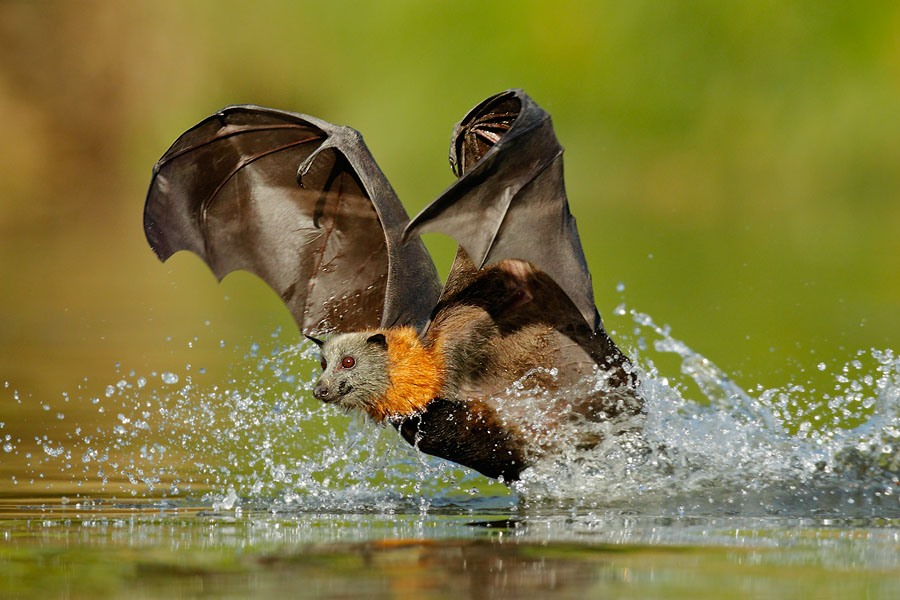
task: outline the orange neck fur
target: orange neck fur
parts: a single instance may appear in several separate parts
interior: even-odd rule
[[[390,386],[379,403],[367,407],[368,413],[377,421],[382,421],[386,418],[408,416],[423,411],[428,403],[440,394],[444,381],[444,368],[442,355],[437,349],[424,346],[416,331],[411,326],[382,330],[386,338],[390,381]]]

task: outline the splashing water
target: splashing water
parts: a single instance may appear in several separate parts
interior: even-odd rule
[[[89,398],[93,410],[116,419],[108,428],[80,423],[60,440],[36,435],[33,449],[28,442],[13,443],[7,434],[3,450],[25,456],[32,483],[56,467],[86,495],[103,493],[199,501],[217,510],[237,510],[247,506],[272,510],[386,511],[447,506],[476,508],[609,507],[654,514],[714,513],[739,514],[858,514],[892,516],[900,514],[900,359],[890,350],[861,352],[836,372],[834,392],[815,397],[803,383],[759,390],[754,398],[715,366],[642,313],[631,311],[640,340],[634,361],[646,413],[616,427],[625,433],[609,435],[612,424],[577,422],[561,434],[561,450],[524,472],[521,480],[507,487],[454,464],[416,452],[389,426],[377,426],[360,415],[348,415],[311,399],[318,350],[308,343],[262,352],[255,342],[230,374],[207,388],[194,383],[190,373],[130,374],[107,386],[104,397]],[[675,355],[681,363],[679,374],[662,374],[653,358]],[[593,435],[604,440],[591,450],[574,450],[571,435]]]
[[[900,360],[891,350],[860,352],[836,374],[835,393],[812,398],[802,383],[762,390],[753,398],[711,362],[655,324],[648,315],[631,311],[641,336],[652,337],[654,352],[675,354],[680,360],[680,371],[700,390],[700,400],[689,399],[687,386],[675,384],[659,372],[648,352],[636,358],[646,410],[637,433],[607,440],[590,453],[568,452],[527,472],[517,489],[532,499],[576,498],[593,506],[613,506],[670,513],[725,512],[732,514],[899,514],[900,452]]]

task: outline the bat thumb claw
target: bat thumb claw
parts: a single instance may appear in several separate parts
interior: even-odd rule
[[[321,348],[324,344],[325,342],[312,336],[311,336],[304,334],[305,337],[309,340],[316,344],[317,346]]]

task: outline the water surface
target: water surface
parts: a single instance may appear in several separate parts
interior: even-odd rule
[[[408,447],[392,429],[314,402],[308,393],[315,378],[315,348],[288,343],[278,331],[264,343],[218,344],[230,371],[211,373],[199,366],[173,365],[167,371],[142,373],[116,368],[107,385],[80,384],[54,404],[43,400],[35,417],[3,424],[2,561],[4,588],[14,597],[77,596],[189,597],[293,594],[302,596],[449,597],[456,588],[473,597],[513,597],[537,589],[547,597],[720,597],[724,588],[734,597],[890,597],[900,592],[900,503],[897,471],[900,430],[900,359],[890,350],[859,350],[838,366],[821,364],[807,380],[748,391],[644,314],[618,307],[634,321],[633,352],[647,406],[639,431],[589,451],[562,453],[527,471],[510,487]],[[34,401],[26,393],[7,386],[4,390],[18,406]],[[535,391],[520,390],[520,402],[534,402]]]

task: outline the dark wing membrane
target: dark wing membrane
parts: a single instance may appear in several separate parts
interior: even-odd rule
[[[528,261],[548,274],[570,298],[585,321],[594,331],[603,327],[594,304],[591,280],[574,220],[569,211],[563,180],[562,149],[555,136],[549,115],[521,90],[509,90],[486,100],[471,110],[455,128],[451,148],[451,163],[460,178],[412,220],[405,230],[406,237],[436,230],[455,238],[479,268],[509,258]]]
[[[285,302],[303,332],[311,334],[372,328],[387,322],[424,323],[437,296],[439,282],[430,258],[419,240],[401,247],[397,242],[408,217],[356,131],[303,115],[252,106],[226,107],[183,134],[156,165],[145,205],[144,226],[149,244],[163,261],[179,250],[190,250],[204,259],[219,279],[238,268],[253,272],[269,284]],[[411,295],[404,288],[409,281],[423,292]]]

